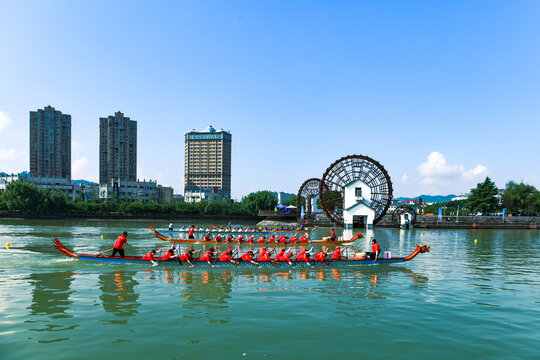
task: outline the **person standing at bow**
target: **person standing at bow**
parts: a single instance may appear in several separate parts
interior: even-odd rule
[[[111,257],[114,257],[117,252],[118,252],[121,258],[125,258],[125,255],[123,247],[125,245],[129,245],[127,242],[127,238],[128,234],[127,232],[123,232],[123,234],[119,236],[118,237],[115,242],[113,247],[113,251]]]
[[[333,227],[331,230],[330,239],[330,241],[336,241],[336,233]]]
[[[193,224],[189,229],[188,234],[188,239],[194,239],[194,235],[195,229]]]
[[[169,225],[169,228],[168,226],[169,231],[173,231],[173,224],[172,221]]]

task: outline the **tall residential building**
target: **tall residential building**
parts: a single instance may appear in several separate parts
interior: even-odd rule
[[[62,178],[71,181],[71,115],[63,114],[50,106],[35,111],[30,111],[30,169],[31,175],[35,177],[52,178]]]
[[[137,169],[137,122],[132,120],[121,112],[116,112],[114,116],[109,116],[106,118],[100,118],[100,171],[99,184],[107,184],[137,180],[136,167]]]
[[[222,199],[230,199],[231,193],[231,133],[222,129],[216,130],[211,125],[203,130],[199,131],[192,130],[185,135],[185,167],[184,186],[186,200],[194,198],[190,202],[203,200],[200,197],[196,199],[190,195],[209,191],[218,195]]]

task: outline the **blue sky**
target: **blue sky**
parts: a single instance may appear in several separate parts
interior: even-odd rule
[[[138,122],[138,178],[155,179],[183,194],[184,133],[211,125],[233,133],[232,196],[237,199],[253,191],[264,189],[296,193],[303,180],[321,176],[334,160],[349,154],[365,154],[381,162],[391,175],[396,196],[463,193],[489,175],[502,188],[508,180],[524,181],[540,188],[539,145],[540,81],[540,2],[534,1],[214,1],[143,2],[127,1],[0,1],[0,171],[21,171],[29,168],[28,151],[29,112],[50,105],[72,116],[72,177],[98,180],[98,118],[120,111]]]

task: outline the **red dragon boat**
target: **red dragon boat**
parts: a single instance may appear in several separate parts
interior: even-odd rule
[[[400,263],[412,260],[420,253],[430,252],[430,247],[427,245],[419,245],[415,244],[415,249],[410,255],[403,257],[380,258],[376,260],[366,259],[348,259],[317,261],[311,261],[309,266],[305,261],[292,260],[292,266],[285,262],[261,261],[257,265],[250,262],[242,262],[238,259],[239,263],[235,264],[230,262],[214,261],[210,264],[205,261],[192,261],[193,267],[198,268],[220,267],[237,268],[289,268],[293,267],[300,268],[329,268],[368,265],[376,265]],[[150,266],[155,266],[151,260],[144,260],[139,256],[114,257],[98,255],[79,254],[67,249],[55,236],[53,239],[53,245],[58,251],[67,256],[75,258],[79,260],[120,264],[132,264]],[[178,259],[170,259],[168,260],[153,260],[158,266],[191,267],[189,263],[179,261]]]
[[[266,246],[274,244],[276,245],[297,244],[313,244],[336,245],[346,245],[351,243],[363,237],[363,234],[359,233],[355,234],[351,239],[347,240],[337,241],[332,241],[327,239],[305,241],[287,242],[285,243],[276,241],[274,242],[260,242],[256,241],[250,242],[243,241],[239,243],[239,242],[234,240],[228,242],[224,239],[220,241],[213,240],[195,239],[170,238],[165,236],[151,226],[149,226],[150,230],[154,232],[155,236],[162,240],[171,242],[175,243],[194,244],[250,244],[257,245]]]

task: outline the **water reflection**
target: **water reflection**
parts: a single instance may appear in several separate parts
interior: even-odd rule
[[[133,271],[120,270],[115,272],[105,273],[100,275],[98,284],[102,293],[100,297],[104,310],[111,313],[119,317],[131,317],[138,313],[137,309],[141,304],[138,302],[139,294],[134,291],[135,286],[139,284],[133,277],[137,272]],[[127,319],[115,319],[117,320],[105,321],[108,324],[123,324],[127,323]]]
[[[66,319],[74,317],[67,313],[72,303],[69,296],[74,292],[71,288],[71,284],[73,280],[74,273],[70,271],[66,272],[44,273],[32,273],[28,278],[34,287],[32,291],[32,304],[28,307],[31,315],[36,316],[40,320],[27,320],[26,323],[43,324],[43,328],[31,328],[30,331],[43,332],[58,332],[67,331],[75,329],[79,325],[67,325],[70,323]],[[46,343],[67,340],[70,338],[64,337],[47,340],[41,340],[38,342]],[[46,315],[48,319],[39,318],[40,315]],[[54,324],[57,320],[58,324]]]

